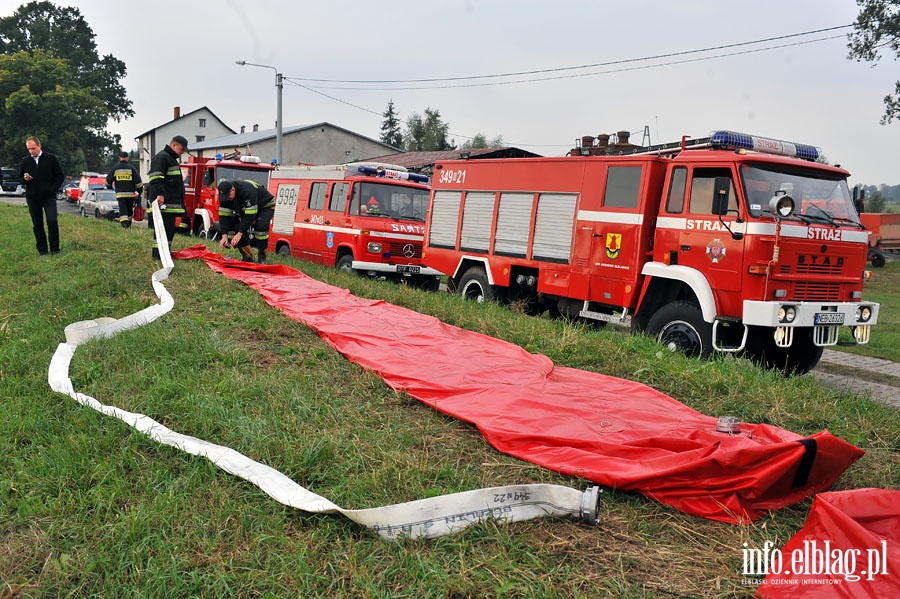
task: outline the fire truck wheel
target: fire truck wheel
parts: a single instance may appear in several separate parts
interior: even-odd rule
[[[352,265],[353,259],[352,255],[344,254],[337,260],[336,267],[339,270],[350,272],[354,272]]]
[[[277,255],[285,257],[290,257],[290,249],[288,245],[284,244],[283,244],[278,247],[278,248],[276,252]]]
[[[761,327],[751,327],[748,337],[746,354],[755,362],[764,368],[778,370],[790,375],[795,374],[799,375],[807,373],[817,365],[823,353],[823,348],[814,344],[812,335],[813,329],[809,327],[799,328],[794,331],[794,337],[792,345],[788,348],[778,347],[775,343],[773,335],[773,329]]]
[[[886,263],[886,258],[884,254],[879,251],[875,251],[870,253],[870,258],[871,264],[875,267],[884,267]]]
[[[458,292],[463,298],[481,303],[488,301],[493,301],[498,299],[496,288],[488,283],[487,277],[482,267],[475,266],[469,268],[463,275],[458,286]]]
[[[650,318],[647,328],[647,333],[667,348],[673,351],[679,351],[691,357],[708,357],[712,351],[712,325],[704,321],[699,307],[688,302],[678,301],[664,306]]]

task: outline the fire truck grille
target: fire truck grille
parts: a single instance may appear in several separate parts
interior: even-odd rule
[[[401,242],[390,242],[388,251],[391,255],[397,258],[413,259],[421,259],[422,253],[422,245],[417,243]]]
[[[828,282],[799,282],[795,284],[792,300],[797,301],[840,301],[840,284]]]
[[[793,267],[793,273],[802,275],[833,276],[842,276],[842,265],[838,264],[827,264],[823,265],[819,264],[798,264]],[[781,265],[780,272],[787,275],[792,274],[792,267],[789,265]]]

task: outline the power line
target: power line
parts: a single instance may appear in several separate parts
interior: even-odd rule
[[[627,59],[590,64],[497,74],[465,76],[455,77],[396,80],[346,80],[303,78],[292,78],[298,81],[325,83],[382,84],[411,83],[432,83],[509,77],[558,72],[599,67],[661,59],[720,50],[810,35],[852,27],[854,25],[844,25],[821,29],[736,43],[691,50],[656,55],[645,57]]]
[[[648,61],[713,51],[762,43],[848,28],[853,25],[839,26],[758,40],[652,56],[576,66],[501,74],[446,78],[402,80],[333,80],[302,78],[284,76],[283,81],[329,99],[380,117],[384,115],[383,114],[334,97],[318,90],[327,89],[335,89],[353,91],[407,91],[496,86],[539,82],[595,76],[670,66],[750,54],[842,38],[843,35],[831,36],[734,52],[667,62],[583,73],[484,83],[471,83],[456,85],[389,87],[362,87],[306,85],[300,82],[363,83],[374,84],[479,80],[524,75],[559,72]],[[509,145],[525,145],[533,147],[569,147],[563,144],[524,144],[508,142]],[[474,137],[448,132],[453,137],[470,140]]]
[[[507,81],[450,85],[413,86],[395,87],[363,87],[341,86],[303,86],[309,89],[332,89],[352,91],[404,91],[427,90],[485,87],[562,80],[633,71],[698,62],[774,50],[843,38],[845,36],[839,35],[803,41],[710,56],[665,62],[649,65],[642,65],[584,73],[522,79]],[[630,63],[648,59],[634,59],[607,64],[617,64]],[[294,82],[305,80],[291,77],[284,77]]]

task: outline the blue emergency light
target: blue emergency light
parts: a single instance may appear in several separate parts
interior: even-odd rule
[[[745,149],[764,153],[794,157],[806,160],[814,161],[818,159],[821,153],[820,149],[813,146],[789,142],[725,130],[714,131],[710,136],[710,145],[714,147],[732,149]]]
[[[420,183],[428,183],[429,180],[428,176],[390,169],[385,168],[381,166],[376,167],[358,166],[358,172],[368,175],[373,176],[391,178],[401,180],[407,180]]]

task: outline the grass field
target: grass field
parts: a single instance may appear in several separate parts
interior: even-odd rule
[[[0,298],[0,597],[549,597],[751,597],[754,589],[741,583],[741,548],[771,541],[780,546],[802,526],[811,501],[773,513],[750,526],[733,526],[689,516],[639,495],[605,490],[597,528],[566,520],[543,519],[517,524],[486,523],[437,540],[386,542],[339,516],[311,515],[277,504],[252,485],[222,472],[206,460],[157,444],[126,426],[48,389],[47,367],[68,323],[105,316],[122,317],[157,301],[149,281],[158,264],[149,259],[150,230],[123,230],[108,222],[62,216],[62,256],[37,256],[26,208],[0,204]],[[348,362],[307,329],[266,306],[256,291],[218,275],[200,261],[178,262],[166,286],[175,298],[175,310],[150,325],[78,348],[70,372],[76,389],[105,403],[151,416],[172,429],[227,446],[277,469],[344,508],[365,508],[487,486],[535,482],[584,487],[580,482],[497,453],[471,426],[450,419],[386,387],[378,377]],[[494,305],[476,305],[447,294],[432,294],[287,260],[291,266],[362,296],[381,298],[549,356],[557,363],[643,382],[706,414],[732,414],[747,422],[768,422],[806,435],[826,429],[868,452],[840,478],[835,488],[900,487],[900,411],[821,386],[811,375],[786,379],[737,359],[698,361],[663,352],[647,338],[526,316]],[[896,264],[877,271],[871,293],[883,295],[882,324],[896,330]],[[176,237],[175,250],[195,242]],[[870,351],[879,352],[876,330]]]

